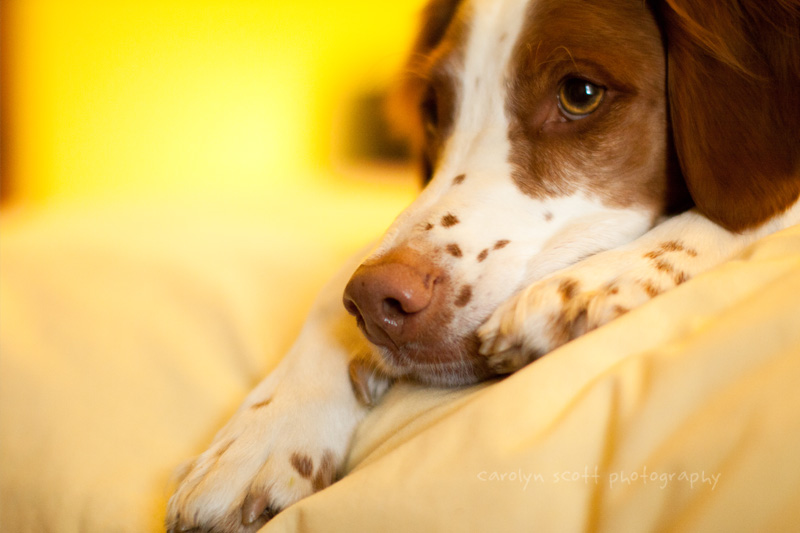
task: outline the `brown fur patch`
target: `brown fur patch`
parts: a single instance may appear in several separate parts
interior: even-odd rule
[[[466,177],[466,174],[460,174],[453,179],[453,184],[456,185],[463,183]]]
[[[463,255],[462,251],[458,245],[454,243],[453,243],[446,245],[446,249],[449,254],[455,257],[459,258]]]
[[[336,474],[336,467],[333,452],[326,450],[323,455],[320,465],[316,472],[312,481],[312,486],[315,491],[319,491],[328,486],[334,481]]]
[[[489,251],[488,249],[484,249],[478,254],[477,258],[478,262],[482,262],[483,261],[488,257]]]
[[[494,244],[493,248],[494,250],[498,250],[503,248],[509,244],[511,242],[508,240],[499,240]]]
[[[615,305],[614,308],[614,312],[616,316],[617,317],[621,316],[626,313],[629,312],[629,309],[623,306],[619,305]]]
[[[457,307],[463,307],[467,305],[471,299],[472,295],[472,288],[470,285],[466,285],[461,288],[458,296],[454,302]]]
[[[683,283],[688,280],[688,277],[685,272],[681,271],[677,272],[673,274],[673,279],[676,285],[679,285]]]
[[[270,404],[271,402],[271,398],[269,398],[265,400],[252,405],[250,409],[259,409],[264,407]]]
[[[648,295],[652,298],[656,297],[660,294],[660,290],[654,285],[650,281],[640,283],[642,287]]]
[[[313,472],[313,462],[312,458],[306,455],[295,452],[291,455],[290,461],[294,469],[305,479],[310,479]]]
[[[683,245],[677,241],[668,241],[660,244],[660,249],[666,252],[681,251],[685,250]]]
[[[573,194],[578,190],[587,190],[608,205],[617,207],[644,206],[658,212],[665,208],[671,185],[681,188],[683,182],[670,161],[665,88],[665,58],[659,28],[646,2],[611,2],[576,0],[538,0],[530,3],[521,34],[512,55],[508,98],[510,154],[513,181],[523,193],[534,198],[554,198]],[[596,111],[579,120],[568,120],[558,107],[557,92],[564,80],[575,77],[585,79],[606,88],[605,96]],[[601,161],[588,154],[603,154]]]
[[[655,260],[657,259],[666,253],[671,252],[683,252],[692,257],[697,257],[697,251],[691,248],[687,248],[681,243],[677,241],[667,241],[662,243],[657,250],[653,250],[643,255],[644,258]]]
[[[441,221],[441,225],[446,228],[452,227],[460,222],[458,218],[454,215],[451,212],[442,217]]]
[[[434,228],[434,225],[431,223],[427,223],[424,229],[425,231],[429,231]]]
[[[563,302],[566,302],[570,300],[577,294],[579,285],[577,281],[573,279],[565,279],[559,284],[558,291],[560,294]]]
[[[655,264],[656,269],[667,274],[672,274],[674,271],[674,267],[670,264],[663,260],[656,260],[654,264]]]
[[[544,220],[547,222],[552,221],[553,217],[554,217],[553,213],[552,213],[548,211],[544,215]]]

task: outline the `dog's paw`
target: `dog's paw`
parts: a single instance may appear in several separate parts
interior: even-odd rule
[[[506,374],[515,371],[541,356],[578,337],[609,322],[689,278],[691,270],[686,263],[697,255],[694,251],[686,249],[673,241],[648,250],[615,250],[602,253],[529,286],[500,306],[477,331],[481,343],[480,354],[486,357],[491,368],[498,374]]]
[[[239,533],[256,531],[278,512],[291,504],[324,488],[333,482],[343,461],[349,436],[342,436],[337,427],[331,427],[333,413],[323,405],[287,405],[276,399],[246,404],[219,433],[210,448],[185,468],[185,473],[169,503],[166,524],[168,532],[200,532]]]

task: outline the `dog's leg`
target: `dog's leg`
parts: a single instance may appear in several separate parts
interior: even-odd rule
[[[257,530],[276,512],[332,483],[345,458],[352,434],[368,409],[363,399],[370,396],[375,399],[386,390],[389,382],[377,376],[354,378],[355,386],[351,386],[351,363],[361,350],[368,349],[353,320],[343,308],[341,293],[355,265],[348,265],[322,292],[295,344],[277,368],[250,393],[234,416],[216,436],[209,449],[190,464],[169,503],[166,524],[169,531],[251,532]]]
[[[497,309],[478,331],[481,341],[480,353],[488,357],[490,366],[499,373],[512,372],[569,341],[606,323],[700,273],[710,269],[736,254],[762,236],[800,222],[800,202],[790,210],[757,229],[743,233],[731,233],[693,210],[669,219],[628,245],[599,253],[530,285]]]

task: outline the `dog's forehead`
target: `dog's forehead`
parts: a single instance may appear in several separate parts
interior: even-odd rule
[[[475,79],[468,80],[477,88],[484,82],[492,78],[502,82],[507,78],[514,51],[526,25],[525,20],[530,12],[530,5],[538,0],[473,0],[464,6],[462,11],[468,29],[463,51],[463,71],[467,79],[471,74]],[[496,90],[496,87],[484,86],[484,90]]]

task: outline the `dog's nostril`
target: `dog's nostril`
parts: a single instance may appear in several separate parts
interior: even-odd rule
[[[403,316],[409,313],[404,310],[400,301],[394,298],[385,298],[383,301],[383,313],[389,317],[394,317]]]

